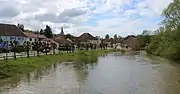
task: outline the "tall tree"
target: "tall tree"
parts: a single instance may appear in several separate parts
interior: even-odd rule
[[[144,30],[142,34],[143,35],[150,35],[151,31],[147,30]]]
[[[44,35],[48,38],[52,38],[53,37],[52,30],[50,26],[46,25],[46,27],[44,31]]]
[[[115,41],[118,37],[117,34],[115,34],[114,37]]]
[[[31,43],[29,41],[25,41],[23,45],[25,49],[27,54],[27,58],[31,57],[29,56],[29,52],[31,48]]]
[[[180,0],[173,0],[172,4],[171,2],[167,9],[164,10],[162,15],[163,15],[164,18],[163,23],[167,28],[168,29],[172,29],[170,30],[174,29],[173,30],[178,28],[180,25]]]
[[[44,33],[43,29],[40,30],[40,35],[43,35]]]
[[[106,34],[105,37],[105,39],[109,39],[110,38],[109,34]]]
[[[164,29],[159,29],[160,33],[153,36],[153,39],[152,37],[151,42],[146,49],[146,52],[150,54],[161,56],[172,60],[176,60],[179,61],[180,59],[180,37],[179,39],[180,31],[180,0],[173,0],[173,1],[163,12],[163,18],[164,16],[163,23]]]

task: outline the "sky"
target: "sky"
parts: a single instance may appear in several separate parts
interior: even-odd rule
[[[18,23],[23,24],[25,28],[36,31],[42,29],[47,25],[51,26],[53,33],[59,34],[62,25],[66,34],[70,33],[77,36],[83,33],[90,33],[95,36],[99,36],[103,37],[108,33],[111,37],[115,34],[122,36],[133,35],[141,34],[143,30],[155,30],[158,28],[162,18],[161,14],[164,8],[168,6],[172,0],[0,0],[0,23],[16,24],[17,25]]]

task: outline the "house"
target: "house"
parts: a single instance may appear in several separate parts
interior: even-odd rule
[[[4,24],[0,23],[0,39],[3,41],[8,41],[8,42],[16,40],[14,41],[17,41],[21,46],[24,42],[25,40],[26,42],[26,36],[21,29],[19,29],[16,25],[8,24]]]
[[[53,43],[56,44],[56,48],[60,47],[59,46],[59,43],[52,39],[48,38],[45,38],[41,40],[41,42],[45,42],[51,44]]]
[[[34,32],[24,32],[24,33],[26,37],[26,41],[34,42],[38,40],[39,39],[40,40],[45,39],[47,38],[43,35],[38,34]]]
[[[115,42],[113,38],[109,38],[111,39],[103,39],[103,43],[107,44],[109,47],[112,47],[114,43]]]
[[[83,34],[79,36],[79,41],[80,39],[81,43],[86,43],[99,44],[100,42],[97,38],[88,33],[83,33]]]
[[[126,48],[135,49],[137,49],[138,45],[138,40],[135,36],[131,35],[130,35],[126,37],[125,37],[122,43]]]
[[[63,46],[67,45],[71,46],[73,42],[70,41],[64,38],[61,38],[53,40],[57,43],[58,43],[59,48],[61,46]]]

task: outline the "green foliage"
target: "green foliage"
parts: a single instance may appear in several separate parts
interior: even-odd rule
[[[41,29],[40,31],[40,35],[43,35],[44,33],[45,32]]]
[[[180,39],[178,35],[180,34],[180,30],[175,30],[173,31],[166,31],[162,32],[159,34],[155,36],[154,37],[152,41],[148,46],[146,50],[147,52],[147,53],[156,55],[165,57],[166,58],[174,60],[179,60],[180,58]]]
[[[177,29],[180,25],[180,0],[173,0],[173,1],[168,7],[168,8],[163,11],[163,16],[164,18],[163,23],[166,27],[166,29]]]
[[[105,39],[109,39],[110,38],[109,34],[106,34],[105,37]]]
[[[115,34],[114,37],[115,41],[118,37],[117,34]]]
[[[149,35],[139,35],[137,36],[139,47],[141,48],[145,48],[151,41],[151,36]]]
[[[50,26],[46,25],[46,27],[44,31],[44,35],[48,38],[52,38],[53,34],[52,35],[52,30]]]
[[[151,42],[146,49],[147,53],[160,56],[173,60],[180,60],[180,36],[179,38],[180,32],[180,1],[178,0],[173,0],[173,1],[168,7],[168,8],[163,11],[164,20],[163,21],[164,27],[160,27],[158,34],[153,37]]]

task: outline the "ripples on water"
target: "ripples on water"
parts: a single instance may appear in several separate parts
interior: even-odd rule
[[[172,64],[165,60],[161,60],[149,58],[145,56],[139,52],[126,54],[116,53],[112,53],[98,58],[98,62],[93,63],[89,64],[85,67],[80,68],[76,68],[72,62],[66,62],[54,64],[46,67],[40,70],[34,71],[36,72],[29,73],[21,77],[15,77],[8,80],[0,81],[0,94],[180,94],[180,68],[178,64]]]

